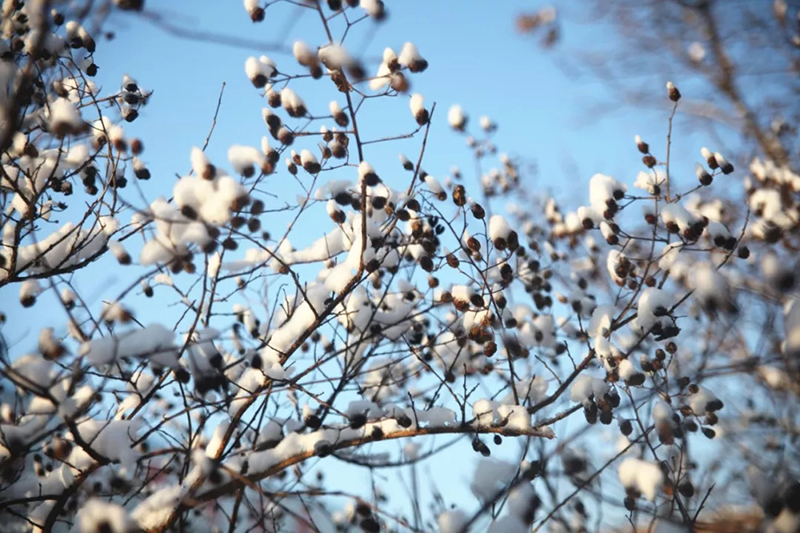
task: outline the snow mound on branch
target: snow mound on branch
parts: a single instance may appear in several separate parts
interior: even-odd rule
[[[575,380],[570,390],[570,395],[571,401],[586,404],[591,397],[598,398],[602,397],[608,390],[608,384],[602,379],[587,375],[581,373]]]
[[[489,501],[493,498],[510,483],[517,471],[517,467],[510,463],[494,459],[482,458],[478,463],[470,485],[471,490],[475,496],[485,502]]]
[[[148,358],[151,363],[161,367],[177,368],[177,348],[174,343],[174,332],[159,324],[153,324],[141,329],[127,332],[86,342],[80,347],[80,355],[84,356],[94,367],[101,367],[112,363],[118,359],[126,357]]]
[[[664,475],[657,463],[653,463],[634,458],[628,458],[623,460],[619,467],[619,480],[626,489],[631,489],[640,492],[650,501],[654,501],[657,493],[663,485],[664,481]]]
[[[90,498],[78,512],[76,523],[72,531],[79,533],[92,533],[102,531],[107,531],[113,533],[125,533],[135,528],[135,523],[129,516],[126,510],[121,506],[110,502],[106,502],[97,498]]]

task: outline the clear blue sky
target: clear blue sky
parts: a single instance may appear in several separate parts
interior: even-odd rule
[[[414,42],[431,65],[424,74],[412,76],[412,92],[422,92],[428,105],[436,101],[437,108],[423,167],[434,176],[443,177],[454,163],[461,166],[469,183],[475,183],[471,160],[463,139],[446,126],[446,111],[452,103],[462,104],[476,126],[479,115],[490,115],[500,126],[494,140],[502,152],[535,163],[538,171],[525,175],[528,188],[552,190],[557,198],[572,208],[587,201],[589,177],[599,171],[631,183],[642,166],[632,138],[640,134],[662,155],[669,107],[663,79],[654,84],[652,97],[663,102],[664,113],[633,113],[620,102],[618,110],[592,117],[588,111],[596,98],[609,99],[602,82],[570,79],[554,63],[564,57],[551,55],[515,31],[514,19],[520,12],[538,9],[546,3],[535,2],[387,0],[390,17],[371,38],[362,28],[348,44],[351,53],[379,58],[385,45],[399,51],[404,41]],[[227,148],[233,144],[258,145],[267,131],[260,114],[265,102],[244,75],[244,59],[264,52],[176,38],[151,24],[115,14],[106,27],[117,35],[111,42],[100,41],[95,59],[100,68],[96,81],[110,89],[118,86],[124,73],[136,78],[143,87],[155,91],[150,103],[126,130],[145,141],[145,159],[153,179],[140,185],[149,201],[161,194],[169,197],[176,175],[188,172],[190,147],[203,145],[223,82],[227,83],[217,124],[208,151],[212,160],[227,168]],[[271,43],[282,34],[289,46],[299,37],[313,47],[324,43],[319,21],[309,11],[288,4],[268,8],[265,23],[251,25],[240,1],[178,0],[167,2],[149,1],[148,7],[167,17],[173,25]],[[0,291],[0,300],[9,320],[3,330],[15,356],[35,348],[35,333],[43,326],[63,323],[63,314],[52,305],[23,310],[17,304],[17,286]],[[363,111],[362,135],[367,138],[406,133],[414,128],[406,96],[391,104],[380,102],[374,111]],[[475,501],[466,497],[472,467],[463,470],[454,463],[471,464],[474,457],[466,442],[452,458],[452,464],[432,464],[432,473],[449,501]],[[399,150],[416,159],[420,140],[366,147],[366,157],[386,180],[398,186],[406,177],[396,159]],[[111,260],[103,260],[78,277],[78,285],[95,297],[117,293],[130,278]],[[695,135],[676,135],[673,174],[691,179],[701,142]],[[327,113],[327,102],[332,92],[326,84],[305,82],[294,89],[320,114]],[[598,31],[568,21],[562,22],[562,35],[568,45],[590,46]],[[297,194],[281,163],[280,172],[266,181],[274,194]],[[300,72],[292,55],[265,52],[289,72]],[[151,306],[137,309],[151,321],[175,311]],[[286,20],[301,15],[284,34]],[[343,482],[357,487],[366,478]],[[92,306],[99,311],[99,300]]]

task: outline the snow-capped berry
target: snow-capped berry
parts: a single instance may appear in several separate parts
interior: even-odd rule
[[[117,260],[121,265],[129,265],[132,261],[130,256],[122,244],[118,241],[109,241],[107,246]]]
[[[251,19],[254,23],[263,21],[265,17],[265,11],[259,4],[259,0],[244,0],[244,6],[249,15]]]
[[[641,137],[638,135],[635,136],[635,141],[637,145],[638,150],[643,154],[648,154],[649,152],[649,145],[643,141]]]
[[[36,301],[36,297],[42,292],[42,288],[37,279],[27,279],[21,284],[19,297],[21,305],[26,308],[34,305]]]
[[[654,501],[658,492],[664,484],[664,475],[659,465],[655,463],[647,462],[633,457],[629,457],[621,462],[619,468],[619,479],[623,487],[635,493],[640,493],[646,497],[649,501]]]
[[[424,98],[421,94],[417,93],[410,98],[410,109],[417,123],[422,126],[428,123],[429,119],[429,112],[424,106]]]
[[[674,102],[678,102],[681,98],[681,94],[676,86],[671,81],[667,81],[666,87],[668,91],[668,95],[670,99]]]
[[[505,250],[508,246],[511,234],[514,233],[509,224],[504,216],[497,214],[491,216],[489,223],[489,235],[495,247],[499,250]]]
[[[414,169],[414,164],[403,154],[399,154],[398,156],[402,166],[403,166],[404,170],[411,171],[415,170]]]
[[[329,108],[334,120],[338,126],[343,127],[347,127],[349,124],[349,118],[345,112],[341,108],[335,100],[330,102]]]
[[[234,145],[229,148],[228,154],[229,161],[236,172],[247,178],[254,176],[257,169],[262,170],[266,165],[266,157],[262,152],[254,147],[238,145]]]
[[[408,81],[402,72],[395,72],[390,75],[389,80],[389,84],[391,88],[399,93],[404,93],[408,91],[410,86]]]
[[[660,194],[660,181],[657,173],[640,171],[637,176],[633,186],[646,192],[651,195],[656,196]]]
[[[205,153],[200,148],[194,147],[191,153],[191,161],[193,172],[202,178],[207,180],[211,180],[215,177],[216,169],[214,165],[210,163]]]
[[[327,212],[330,217],[334,222],[338,224],[342,224],[345,222],[346,218],[344,211],[342,211],[337,202],[333,198],[327,202]]]
[[[395,72],[400,68],[400,64],[397,55],[392,48],[388,47],[384,49],[382,59],[383,57],[383,64],[388,68],[389,72]]]
[[[303,66],[308,67],[315,65],[318,59],[316,54],[302,41],[296,41],[293,46],[293,54],[298,63]]]
[[[359,165],[358,170],[359,178],[359,182],[365,182],[367,186],[374,187],[380,183],[380,179],[372,166],[366,161],[362,161]]]
[[[386,16],[385,6],[383,0],[360,0],[360,7],[365,10],[368,15],[378,21],[384,20]]]
[[[422,180],[426,185],[431,192],[436,196],[438,200],[443,201],[447,199],[447,194],[439,181],[431,175],[425,174]]]
[[[294,91],[287,87],[282,90],[281,96],[282,104],[284,108],[290,116],[295,118],[305,116],[307,113],[307,109],[305,103]]]
[[[123,75],[122,88],[124,91],[131,92],[137,92],[139,89],[137,82],[127,74]]]
[[[266,93],[268,105],[274,109],[281,107],[282,102],[281,98],[281,94],[279,91],[275,91],[272,85],[268,84],[266,87]]]
[[[627,186],[610,176],[598,173],[593,176],[590,180],[590,202],[593,208],[599,212],[604,214],[604,218],[611,219],[617,213],[617,206],[616,201],[621,200],[627,191]]]
[[[451,107],[448,112],[448,122],[452,128],[458,131],[464,131],[466,124],[468,119],[461,106],[456,104]]]
[[[731,174],[734,170],[734,166],[719,152],[714,152],[714,158],[723,174]]]
[[[713,176],[709,173],[707,171],[702,165],[698,163],[695,168],[695,173],[701,185],[706,186],[710,185],[713,181]]]
[[[399,56],[398,56],[397,61],[400,65],[405,66],[413,73],[421,72],[427,69],[428,63],[420,54],[416,46],[412,43],[406,42],[403,47]]]
[[[320,164],[317,159],[312,152],[306,149],[302,149],[300,157],[302,166],[307,172],[311,174],[315,174],[319,173],[321,168]]]
[[[262,117],[272,133],[273,132],[273,136],[280,129],[282,125],[282,121],[280,117],[276,114],[272,112],[269,108],[262,108]]]
[[[266,56],[261,55],[259,58],[253,57],[249,57],[245,63],[245,70],[248,77],[252,83],[256,88],[263,88],[271,77],[276,73],[275,63]]]
[[[55,135],[60,138],[70,135],[77,134],[84,130],[86,126],[81,117],[79,110],[68,100],[64,98],[59,98],[50,104],[48,117],[49,129]]]
[[[717,169],[719,166],[717,161],[716,161],[714,153],[707,148],[702,146],[701,150],[701,154],[706,161],[709,167],[713,170]]]

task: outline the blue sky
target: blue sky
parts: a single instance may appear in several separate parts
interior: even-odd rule
[[[565,60],[563,55],[554,55],[515,32],[515,16],[542,7],[544,2],[452,2],[421,0],[386,1],[391,16],[372,36],[367,23],[358,26],[347,47],[352,53],[375,59],[387,45],[398,51],[406,40],[415,43],[430,65],[426,73],[412,76],[412,91],[424,94],[428,106],[435,101],[437,109],[423,166],[431,175],[444,177],[454,163],[460,165],[468,183],[476,183],[464,137],[455,134],[445,125],[448,106],[462,104],[476,126],[479,115],[488,115],[500,125],[494,140],[501,151],[535,164],[537,170],[522,177],[530,190],[551,190],[564,204],[574,207],[587,201],[589,177],[599,171],[630,183],[642,166],[632,137],[640,133],[658,155],[664,152],[669,104],[663,80],[654,80],[653,99],[663,103],[663,112],[635,112],[620,104],[602,115],[589,112],[594,102],[614,100],[599,80],[569,78],[555,62]],[[258,145],[267,130],[260,115],[265,102],[244,75],[245,58],[265,52],[177,38],[146,22],[114,14],[105,29],[116,32],[114,40],[97,45],[98,84],[115,89],[126,72],[155,93],[137,121],[125,128],[129,135],[143,139],[146,148],[143,158],[151,170],[152,180],[139,184],[148,200],[170,193],[176,175],[188,172],[190,147],[202,145],[208,132],[222,83],[227,83],[218,120],[208,151],[211,159],[227,167],[227,148],[233,144]],[[178,0],[170,2],[148,2],[148,7],[167,18],[173,25],[270,43],[283,34],[288,45],[300,37],[313,47],[324,43],[322,30],[313,12],[287,4],[269,7],[263,24],[251,24],[239,1]],[[2,329],[16,355],[35,348],[35,332],[42,326],[63,323],[63,315],[50,305],[23,311],[16,303],[16,286],[0,291],[9,323]],[[364,139],[406,133],[415,129],[405,95],[396,102],[367,102],[361,125]],[[416,161],[420,137],[407,141],[366,147],[366,158],[390,184],[398,185],[407,179],[396,159],[400,150]],[[78,277],[77,283],[96,297],[120,291],[130,278],[111,260],[103,260]],[[449,501],[462,500],[467,493],[471,469],[463,470],[445,461],[428,467]],[[697,135],[675,135],[673,175],[693,180],[693,166],[702,145]],[[320,114],[326,113],[331,87],[306,80],[294,88]],[[567,21],[560,28],[567,46],[591,46],[599,30]],[[280,164],[280,172],[266,181],[269,192],[294,198],[297,189]],[[291,55],[267,51],[268,55],[290,72],[301,71]],[[450,459],[474,458],[466,441]],[[151,305],[140,310],[149,315],[174,312]],[[368,478],[339,480],[358,488]],[[376,62],[367,68],[374,73]]]

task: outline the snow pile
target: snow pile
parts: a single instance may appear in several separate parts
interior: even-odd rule
[[[673,326],[673,322],[669,315],[670,310],[673,304],[673,299],[669,292],[653,287],[649,287],[644,290],[639,298],[638,303],[637,315],[632,323],[632,327],[637,333],[646,334],[652,331],[654,334],[658,335],[666,331]]]
[[[235,172],[247,178],[255,175],[257,169],[268,174],[267,158],[263,152],[254,147],[239,145],[232,145],[228,150],[228,159]],[[224,181],[216,184],[216,189],[230,187],[230,182]],[[186,187],[190,188],[201,187],[203,184],[187,181]],[[236,198],[227,198],[231,201]]]
[[[174,343],[174,332],[159,324],[153,324],[144,328],[121,333],[116,335],[88,341],[81,346],[79,354],[85,357],[94,366],[98,368],[111,364],[118,359],[127,357],[146,358],[154,365],[161,367],[176,368],[178,348]]]
[[[781,345],[782,351],[787,357],[800,358],[800,300],[796,299],[792,299],[787,302],[784,308],[784,321],[785,339]]]
[[[654,501],[658,492],[664,484],[664,474],[658,464],[649,462],[634,458],[626,458],[620,463],[619,470],[619,479],[621,483],[628,491],[641,494],[649,500]]]
[[[620,378],[630,385],[636,386],[637,385],[641,385],[644,381],[644,376],[633,364],[629,359],[623,359],[619,361],[617,370]]]
[[[127,512],[122,506],[95,498],[91,498],[86,501],[78,512],[73,530],[79,533],[94,533],[99,531],[114,533],[126,533],[135,529],[136,524],[129,516]]]
[[[63,137],[67,135],[79,133],[85,126],[79,111],[71,102],[64,98],[58,98],[49,105],[49,130],[59,137]]]
[[[722,409],[723,405],[722,401],[710,390],[704,387],[698,387],[697,391],[692,394],[689,398],[689,405],[694,413],[698,415],[708,412],[713,412]]]
[[[75,226],[72,222],[65,223],[62,227],[35,243],[18,247],[15,273],[24,272],[32,274],[46,273],[56,269],[64,269],[78,264],[103,251],[109,235],[115,228],[104,232],[105,223],[112,219],[102,218],[101,223],[88,230]],[[0,280],[7,278],[9,274],[8,269],[0,269]],[[6,256],[10,253],[6,251],[2,255]]]
[[[421,55],[416,46],[410,42],[406,42],[401,50],[401,52],[397,59],[398,64],[408,68],[413,73],[424,71],[427,67],[428,63]]]
[[[42,358],[41,354],[29,354],[21,357],[12,363],[11,368],[12,374],[22,386],[21,392],[27,388],[32,386],[42,390],[47,390],[55,377],[55,371],[53,368],[53,363]]]
[[[547,380],[541,376],[535,376],[529,379],[523,379],[517,380],[516,384],[517,394],[521,402],[527,400],[530,405],[535,405],[547,397],[548,385]],[[513,393],[509,393],[502,401],[503,404],[514,404],[515,401]]]
[[[390,77],[399,67],[398,59],[396,53],[390,48],[386,48],[383,53],[383,59],[375,76],[370,80],[369,85],[370,89],[374,91],[380,90],[389,84]]]
[[[201,176],[185,176],[176,183],[173,192],[176,203],[185,217],[191,220],[201,220],[211,224],[222,225],[230,221],[233,212],[237,211],[246,205],[249,200],[246,189],[234,179],[218,172],[212,179],[207,179]],[[247,168],[255,164],[263,165],[264,155],[254,148],[233,146],[228,154],[237,172],[247,175]]]
[[[665,402],[659,400],[654,404],[652,414],[656,431],[662,444],[671,444],[674,442],[675,432],[677,425],[676,420],[676,416],[671,406]]]
[[[503,404],[498,407],[497,412],[501,420],[501,424],[507,432],[514,433],[521,433],[531,428],[531,417],[525,406]]]
[[[660,193],[661,187],[666,181],[666,175],[663,171],[650,172],[640,171],[637,175],[636,179],[633,185],[634,187],[644,191],[648,194],[656,196]]]
[[[702,262],[696,264],[692,271],[693,276],[692,283],[694,290],[694,297],[697,299],[701,306],[711,312],[718,310],[728,312],[736,309],[732,299],[731,288],[726,277],[721,274],[713,265],[707,262]]]
[[[570,389],[570,395],[571,401],[584,404],[586,407],[590,402],[591,398],[599,399],[608,391],[608,384],[602,379],[585,374],[580,374],[573,383]]]
[[[467,515],[462,511],[458,509],[452,509],[454,510],[445,511],[439,514],[437,518],[437,523],[440,533],[461,533],[468,520]]]
[[[133,476],[136,470],[136,463],[140,454],[132,447],[138,431],[139,421],[111,420],[85,419],[77,424],[78,434],[83,441],[90,444],[91,448],[99,454],[115,462],[119,462],[120,466],[116,471],[123,476]],[[83,456],[83,460],[76,458],[72,464],[79,468],[89,459],[88,455],[81,447],[75,447],[72,455]],[[70,440],[75,440],[70,432]]]
[[[467,123],[468,118],[463,109],[460,105],[454,104],[448,111],[448,123],[454,130],[459,131],[464,131]]]
[[[479,460],[470,485],[471,490],[474,495],[484,502],[491,501],[498,493],[506,488],[512,481],[517,472],[517,467],[510,463],[503,461],[487,458],[483,458]]]
[[[605,218],[612,218],[617,208],[616,201],[623,199],[627,191],[627,186],[610,176],[598,173],[592,176],[590,180],[590,203],[592,208],[600,213],[608,212],[611,216],[605,216]]]
[[[245,63],[245,71],[248,77],[256,88],[263,88],[269,79],[274,76],[277,72],[275,64],[269,57],[263,55],[258,58],[254,57],[249,57]]]
[[[691,240],[695,240],[697,236],[693,237],[695,229],[701,221],[691,213],[680,203],[671,203],[661,207],[661,217],[664,224],[671,233],[681,233]]]

